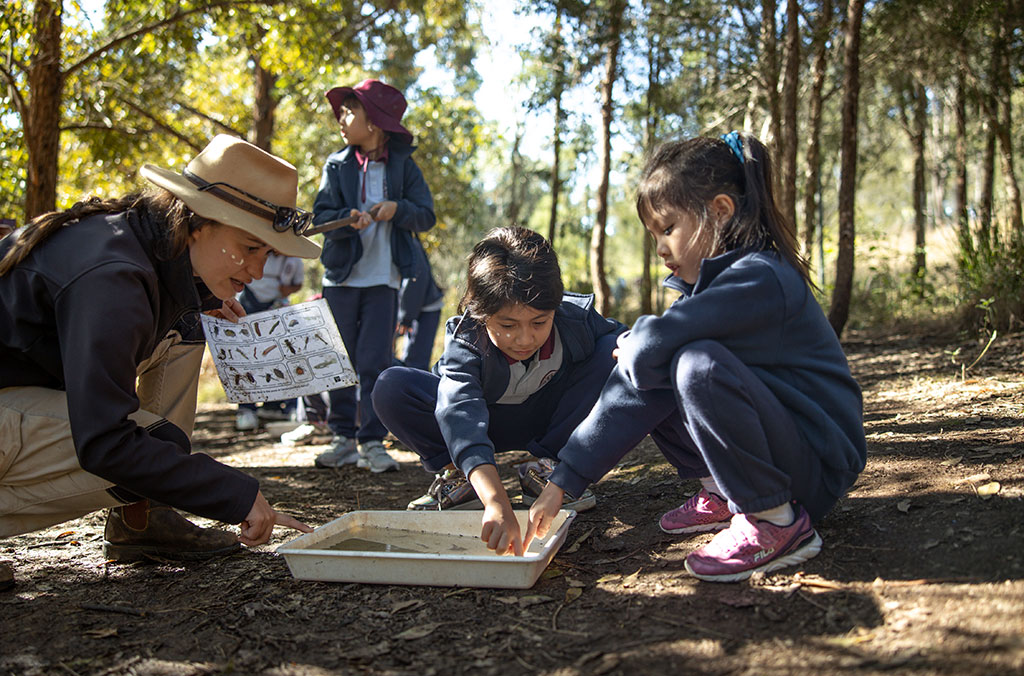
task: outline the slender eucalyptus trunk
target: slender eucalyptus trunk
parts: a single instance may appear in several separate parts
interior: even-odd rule
[[[253,144],[267,152],[272,152],[272,142],[275,120],[275,111],[279,102],[274,95],[274,89],[278,79],[278,75],[263,68],[257,53],[251,53],[254,64]]]
[[[827,47],[832,21],[832,0],[823,0],[819,21],[814,42],[814,61],[810,94],[808,121],[804,203],[804,252],[809,261],[814,244],[818,207],[817,203],[821,178],[820,140],[822,121],[823,95],[827,66]],[[817,227],[822,228],[823,224],[818,222]]]
[[[30,93],[27,109],[27,116],[23,119],[24,133],[28,157],[26,192],[24,210],[26,222],[39,215],[56,209],[61,114],[64,77],[61,67],[62,4],[60,0],[36,0],[33,15],[33,33],[35,43],[28,71],[28,86]]]
[[[608,198],[611,164],[611,130],[614,103],[613,94],[614,84],[618,76],[618,58],[621,45],[621,27],[626,4],[625,0],[616,0],[612,5],[609,26],[609,35],[605,60],[605,75],[601,85],[602,103],[601,108],[602,130],[602,139],[600,157],[600,180],[597,196],[597,211],[590,246],[590,270],[595,296],[595,308],[602,314],[608,314],[610,307],[610,290],[607,280],[604,260],[608,211]]]
[[[843,97],[841,108],[841,162],[839,196],[839,236],[835,284],[828,319],[837,335],[841,335],[849,316],[854,270],[856,175],[857,165],[857,127],[860,81],[859,65],[860,59],[861,25],[865,0],[849,0],[847,11],[844,58]]]
[[[797,218],[796,206],[797,198],[797,149],[799,140],[797,111],[798,105],[799,75],[801,56],[800,51],[799,6],[798,0],[787,0],[786,49],[786,59],[782,89],[782,107],[781,144],[780,207],[784,215],[796,232]]]
[[[912,86],[913,98],[913,119],[910,136],[914,155],[914,169],[912,199],[915,217],[914,222],[915,244],[912,272],[914,294],[920,297],[924,296],[926,268],[926,173],[925,150],[927,119],[927,100],[925,87],[916,79]]]

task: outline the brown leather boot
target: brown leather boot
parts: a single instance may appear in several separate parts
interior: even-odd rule
[[[8,564],[4,562],[0,562],[0,591],[4,591],[13,587],[14,585],[14,576],[12,567]]]
[[[152,559],[188,560],[201,560],[232,553],[241,547],[235,534],[226,531],[199,527],[186,519],[169,506],[151,503],[147,499],[139,502],[110,509],[104,535],[104,554],[107,559],[124,562]]]

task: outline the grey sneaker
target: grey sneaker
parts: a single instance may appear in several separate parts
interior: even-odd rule
[[[548,458],[542,458],[519,465],[518,472],[522,492],[522,500],[525,505],[530,506],[536,501],[547,484],[548,478],[558,463]],[[564,496],[563,508],[580,512],[588,510],[596,506],[596,497],[588,488],[577,498],[566,492]]]
[[[446,510],[450,509],[459,510],[478,510],[483,509],[483,504],[476,495],[475,491],[462,472],[457,469],[447,469],[437,474],[426,494],[410,502],[407,507],[408,510],[427,511]]]
[[[359,443],[357,447],[358,456],[357,467],[369,470],[374,473],[380,473],[390,471],[396,471],[400,469],[399,463],[388,454],[381,441],[377,440],[372,440],[365,442]]]
[[[356,440],[342,436],[337,435],[332,438],[330,449],[318,455],[315,460],[315,466],[319,468],[339,468],[346,465],[356,464],[360,458],[356,445]]]

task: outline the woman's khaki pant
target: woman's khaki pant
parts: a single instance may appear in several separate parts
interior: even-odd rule
[[[0,389],[0,538],[45,528],[121,502],[107,491],[113,484],[81,469],[72,439],[65,392],[39,387],[11,387]],[[149,427],[168,419],[190,436],[194,423],[199,372],[203,354],[204,343],[183,342],[178,332],[171,332],[138,369],[137,393],[141,409],[129,417],[141,426]]]

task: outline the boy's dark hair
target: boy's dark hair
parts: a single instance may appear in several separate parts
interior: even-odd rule
[[[740,134],[744,158],[742,162],[726,142],[720,138],[700,137],[668,142],[657,147],[646,162],[637,191],[636,206],[641,221],[645,223],[651,215],[673,208],[694,214],[699,222],[695,240],[711,242],[711,256],[741,248],[775,250],[798,270],[806,281],[811,284],[806,261],[799,252],[794,225],[788,222],[776,205],[773,188],[773,168],[769,152],[760,141],[750,135]],[[731,198],[735,206],[734,217],[717,229],[707,207],[718,193]]]
[[[468,259],[468,274],[466,291],[460,302],[460,310],[481,323],[507,306],[517,304],[527,305],[541,311],[556,310],[562,301],[563,288],[557,256],[550,244],[542,235],[521,226],[495,228],[482,240],[476,244]]]

